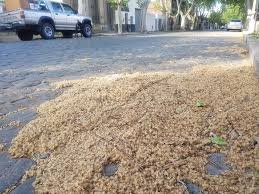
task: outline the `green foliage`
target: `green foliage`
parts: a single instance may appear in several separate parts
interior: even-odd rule
[[[252,38],[259,39],[259,32],[253,32],[251,35]]]
[[[240,9],[240,6],[238,5],[227,5],[224,10],[223,12],[222,19],[222,23],[226,24],[232,19],[239,19],[243,20],[244,23],[246,18],[246,13]]]
[[[223,15],[223,13],[221,12],[217,12],[213,11],[210,15],[209,18],[209,22],[215,24],[216,23],[220,25],[220,26],[224,24],[225,24],[222,19]]]
[[[223,138],[219,136],[214,136],[210,138],[211,142],[217,145],[222,146],[226,146],[228,144],[226,140]]]
[[[148,5],[150,5],[148,4],[152,1],[150,0],[137,0],[137,5],[138,3],[139,8],[143,8]]]
[[[217,5],[215,4],[219,1],[217,0],[196,0],[195,2],[195,6],[201,8],[207,9],[208,10],[212,9],[214,5]]]
[[[242,7],[241,9],[240,6],[236,3],[234,4],[228,4],[222,5],[222,11],[215,12],[215,11],[212,12],[209,17],[209,22],[213,23],[214,24],[216,23],[220,25],[224,25],[228,23],[231,19],[241,19],[245,24],[246,16],[246,11],[244,11]],[[231,2],[230,0],[229,2]]]
[[[197,101],[196,103],[196,107],[205,107],[207,105],[202,101]]]
[[[128,4],[129,0],[107,0],[108,3],[113,7],[118,7],[116,6],[121,5],[122,7],[125,6],[125,8]]]
[[[225,17],[224,19],[223,17],[224,22],[227,22],[226,19],[230,20],[228,19],[230,18],[226,16],[229,16],[231,17],[231,14],[233,14],[232,18],[235,17],[238,19],[242,19],[244,23],[246,19],[247,10],[246,9],[246,0],[220,0],[220,1],[227,11],[228,12]]]
[[[247,0],[221,0],[221,3],[225,5],[230,5],[239,6],[241,8],[245,7],[246,1]]]

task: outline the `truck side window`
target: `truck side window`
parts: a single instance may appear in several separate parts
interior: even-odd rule
[[[60,4],[61,3],[51,2],[54,12],[61,13],[63,12],[62,8]]]
[[[65,12],[69,14],[75,14],[75,11],[69,6],[65,4],[62,4],[63,7]]]
[[[47,6],[43,0],[42,0],[38,2],[38,9],[42,11],[48,11],[48,7]]]

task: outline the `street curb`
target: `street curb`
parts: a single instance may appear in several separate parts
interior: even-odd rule
[[[251,35],[248,34],[244,34],[244,37],[243,38],[246,45],[248,49],[249,55],[249,56],[251,63],[253,66],[254,67],[257,78],[259,79],[259,40],[257,40],[249,36]]]
[[[112,33],[95,33],[91,36],[94,37],[118,37],[129,36],[144,35],[165,34],[169,32],[166,32],[133,32],[129,32],[120,34],[111,32]],[[11,31],[0,31],[0,43],[9,42],[19,41],[19,40],[15,32]],[[59,38],[63,36],[60,35],[56,35],[55,38]]]

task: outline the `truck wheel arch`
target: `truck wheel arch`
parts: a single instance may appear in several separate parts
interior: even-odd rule
[[[53,25],[53,26],[55,30],[55,24],[52,18],[47,16],[42,16],[39,20],[39,24],[38,22],[39,26],[41,26],[45,23],[51,23],[49,24]]]
[[[92,28],[92,24],[91,20],[87,19],[84,19],[82,22],[82,24],[89,24]]]

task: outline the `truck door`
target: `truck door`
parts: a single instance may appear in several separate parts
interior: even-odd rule
[[[78,22],[78,18],[77,14],[75,10],[73,10],[73,8],[66,4],[62,4],[64,10],[67,17],[66,16],[67,22],[67,27],[71,30],[75,30],[77,22]]]
[[[64,11],[60,3],[55,2],[51,2],[52,7],[54,14],[53,13],[54,17],[54,20],[56,29],[61,30],[67,30],[67,24],[66,26],[67,21],[66,18],[67,16]]]

